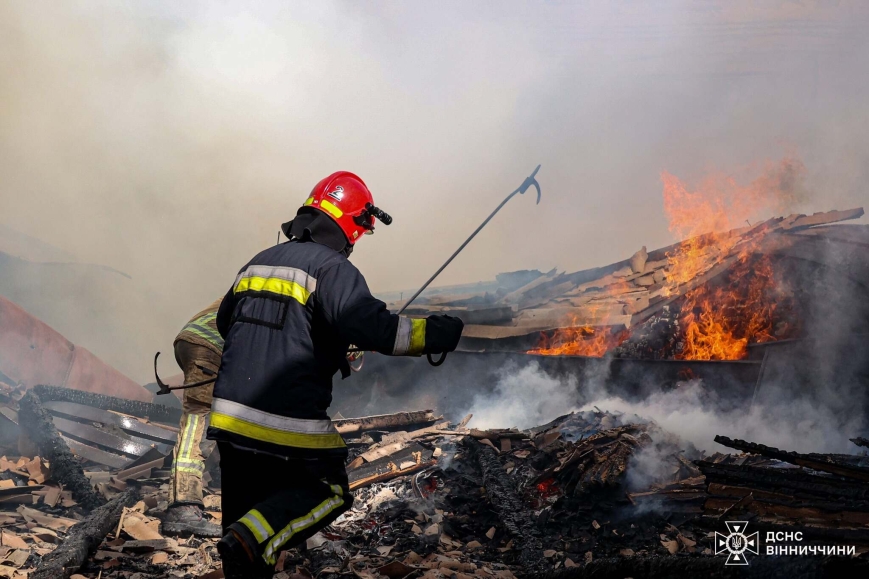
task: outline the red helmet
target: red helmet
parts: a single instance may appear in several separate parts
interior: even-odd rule
[[[325,213],[339,225],[352,246],[361,235],[373,233],[375,216],[388,225],[392,218],[374,206],[372,194],[362,180],[354,174],[346,171],[339,171],[320,181],[313,189],[304,206],[317,209]]]

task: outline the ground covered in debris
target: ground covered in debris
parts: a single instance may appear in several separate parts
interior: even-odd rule
[[[354,508],[304,546],[281,554],[277,576],[387,578],[414,576],[462,579],[587,573],[591,576],[675,576],[723,566],[723,555],[716,555],[716,533],[726,533],[725,520],[747,520],[758,533],[804,531],[804,545],[849,547],[848,565],[865,565],[869,543],[869,466],[865,453],[850,455],[798,454],[719,436],[716,441],[739,452],[707,456],[642,417],[593,410],[570,414],[528,431],[471,429],[472,416],[453,426],[429,410],[335,421],[351,449],[348,471],[355,498]],[[14,445],[6,439],[5,455],[0,460],[0,577],[42,577],[57,565],[59,546],[92,551],[76,568],[79,578],[221,578],[214,540],[164,536],[159,522],[167,507],[170,456],[159,454],[157,442],[120,469],[77,457],[93,496],[66,489],[69,473],[27,450],[57,453],[56,443],[67,435],[55,433],[53,443],[36,444],[20,433]],[[209,518],[220,522],[220,490],[212,479],[204,498]],[[127,415],[127,429],[146,433],[147,419]],[[93,421],[100,416],[86,411],[88,427],[109,432],[117,427]],[[16,408],[22,393],[5,390],[5,411]],[[74,416],[75,407],[45,403],[54,412]],[[105,505],[96,510],[84,507],[84,498]],[[55,426],[69,427],[54,413]],[[855,438],[855,452],[867,441]]]

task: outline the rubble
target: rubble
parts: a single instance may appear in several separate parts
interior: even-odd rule
[[[74,572],[78,570],[87,558],[89,553],[95,550],[107,534],[118,522],[124,509],[136,503],[137,499],[137,491],[131,488],[118,495],[106,504],[94,510],[87,518],[76,525],[57,549],[46,555],[30,578],[35,579],[54,579],[61,577],[68,579]]]
[[[705,455],[646,419],[596,409],[569,414],[532,429],[469,427],[470,415],[454,426],[430,410],[342,420],[350,452],[348,472],[355,497],[354,508],[307,542],[307,549],[286,551],[279,561],[277,578],[298,574],[333,579],[346,574],[366,579],[401,578],[413,573],[429,578],[614,577],[628,572],[633,577],[691,575],[730,576],[714,553],[714,533],[723,530],[723,518],[745,517],[760,529],[803,529],[810,544],[835,540],[869,552],[869,489],[862,477],[866,467],[862,456],[799,454],[719,437],[718,442],[749,453]],[[70,492],[62,470],[45,458],[0,458],[0,514],[2,541],[10,577],[68,576],[75,571],[78,577],[219,577],[214,539],[170,539],[159,532],[159,519],[167,506],[168,475],[162,454],[154,448],[121,469],[99,464],[81,455],[73,459],[102,506],[90,510]],[[866,564],[865,557],[812,560],[807,568],[856,569]],[[210,483],[206,486],[205,509],[213,521],[220,522],[220,490]],[[140,418],[113,412],[119,424],[147,435]],[[48,404],[53,410],[99,417],[75,406]],[[21,399],[30,402],[53,391],[35,389]],[[760,558],[753,568],[765,568]],[[44,421],[51,415],[41,407]]]
[[[504,469],[497,457],[498,451],[469,438],[466,443],[471,453],[476,459],[482,474],[482,481],[489,500],[497,512],[500,520],[516,544],[516,549],[520,552],[519,561],[527,571],[533,571],[541,567],[544,554],[541,541],[529,515],[520,498],[512,487],[513,482],[503,476]]]

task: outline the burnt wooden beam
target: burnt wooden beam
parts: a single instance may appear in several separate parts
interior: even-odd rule
[[[869,523],[869,512],[848,510],[848,504],[840,504],[836,505],[826,504],[817,505],[813,504],[794,503],[764,499],[753,498],[750,502],[744,505],[744,510],[766,517],[780,517],[790,519],[796,522],[803,522],[809,520],[815,525],[823,524],[838,527],[846,527],[865,528]],[[725,497],[711,496],[705,501],[704,511],[711,512],[727,513],[734,505],[734,497]]]
[[[29,579],[56,579],[61,577],[67,579],[80,568],[90,554],[95,551],[106,535],[117,526],[124,507],[131,507],[138,501],[138,491],[134,488],[129,488],[104,505],[92,511],[89,516],[71,528],[67,537],[56,549],[44,557]]]
[[[180,422],[181,410],[158,404],[144,402],[56,386],[37,385],[30,389],[38,394],[42,401],[60,401],[86,405],[104,410],[114,411],[175,426]]]
[[[409,475],[433,466],[437,466],[437,459],[419,463],[407,468],[376,474],[349,483],[349,487],[351,491],[368,486],[372,484],[389,481],[402,476]]]
[[[706,478],[707,483],[716,483],[732,486],[744,487],[782,494],[821,497],[835,496],[852,501],[869,502],[869,487],[859,482],[833,477],[813,474],[797,469],[780,469],[749,465],[730,465],[714,463],[709,461],[696,461],[697,466]]]
[[[715,437],[714,441],[725,446],[745,452],[757,454],[812,469],[862,481],[869,482],[869,468],[834,461],[827,456],[816,454],[806,454],[784,451],[776,448],[741,440],[735,440],[720,435]]]
[[[101,506],[105,501],[93,488],[84,473],[80,463],[70,450],[53,423],[51,415],[43,408],[37,386],[27,391],[19,403],[19,425],[26,436],[36,444],[42,457],[49,461],[51,477],[71,491],[76,501],[86,509],[91,509]]]
[[[488,499],[495,509],[501,521],[515,541],[521,565],[530,572],[541,569],[543,565],[543,547],[533,523],[533,518],[526,508],[507,477],[494,449],[479,442],[468,436],[463,442],[475,458],[481,470],[483,482]]]
[[[796,231],[819,225],[823,225],[860,218],[864,213],[864,209],[861,207],[848,210],[823,212],[816,213],[810,216],[802,215],[797,216],[793,221],[782,225],[781,229],[785,231]]]
[[[384,430],[407,426],[434,423],[442,418],[434,414],[432,410],[420,410],[422,411],[401,412],[392,414],[376,415],[364,417],[333,420],[333,424],[342,435],[360,432],[367,430]]]

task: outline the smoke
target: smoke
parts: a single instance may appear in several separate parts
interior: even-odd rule
[[[570,411],[575,407],[577,396],[577,379],[573,377],[563,381],[554,378],[541,371],[536,364],[530,364],[519,369],[512,365],[504,369],[493,393],[477,395],[474,399],[469,413],[473,414],[473,425],[478,428],[501,428],[514,427],[525,429],[542,424]]]
[[[847,439],[865,427],[862,417],[852,416],[842,421],[830,408],[813,406],[811,401],[799,398],[783,399],[776,403],[733,411],[721,411],[705,403],[707,394],[699,381],[681,382],[673,391],[657,393],[643,401],[629,402],[617,397],[594,400],[594,405],[611,411],[635,413],[655,422],[664,429],[677,435],[708,452],[733,452],[713,442],[715,435],[743,439],[798,452],[853,452],[855,448]]]
[[[869,175],[865,143],[869,58],[868,5],[860,1],[824,2],[582,2],[290,3],[75,1],[0,3],[0,221],[91,263],[106,265],[133,277],[119,289],[95,283],[68,298],[82,312],[118,302],[119,327],[111,329],[45,307],[48,322],[142,382],[148,378],[151,352],[167,348],[187,318],[226,291],[238,267],[276,239],[279,224],[292,214],[315,182],[336,169],[359,172],[396,222],[362,243],[353,258],[376,291],[415,288],[539,162],[544,201],[536,207],[527,195],[513,200],[437,281],[444,284],[490,279],[498,272],[529,268],[577,270],[619,260],[641,246],[658,247],[669,242],[658,177],[663,170],[690,179],[710,166],[742,167],[794,151],[805,161],[807,195],[799,201],[806,212],[860,205]],[[64,277],[48,275],[43,285],[67,292]]]
[[[470,410],[474,415],[474,427],[481,428],[516,426],[521,429],[541,425],[569,412],[582,412],[597,409],[619,414],[634,415],[642,422],[653,422],[665,431],[680,438],[682,442],[670,444],[670,450],[695,448],[707,452],[735,452],[714,442],[715,435],[747,440],[797,452],[832,452],[853,453],[855,448],[849,439],[868,427],[861,400],[849,412],[808,392],[790,391],[781,385],[769,385],[769,394],[763,402],[752,406],[747,401],[736,409],[722,408],[715,393],[698,380],[679,382],[672,390],[662,391],[660,385],[655,386],[656,392],[642,399],[631,400],[606,394],[596,380],[552,377],[533,363],[519,369],[510,369],[503,373],[492,394],[476,396]],[[663,455],[658,451],[649,451],[650,457],[645,463],[649,467]],[[643,478],[655,478],[643,469]],[[841,391],[831,397],[841,401]]]

